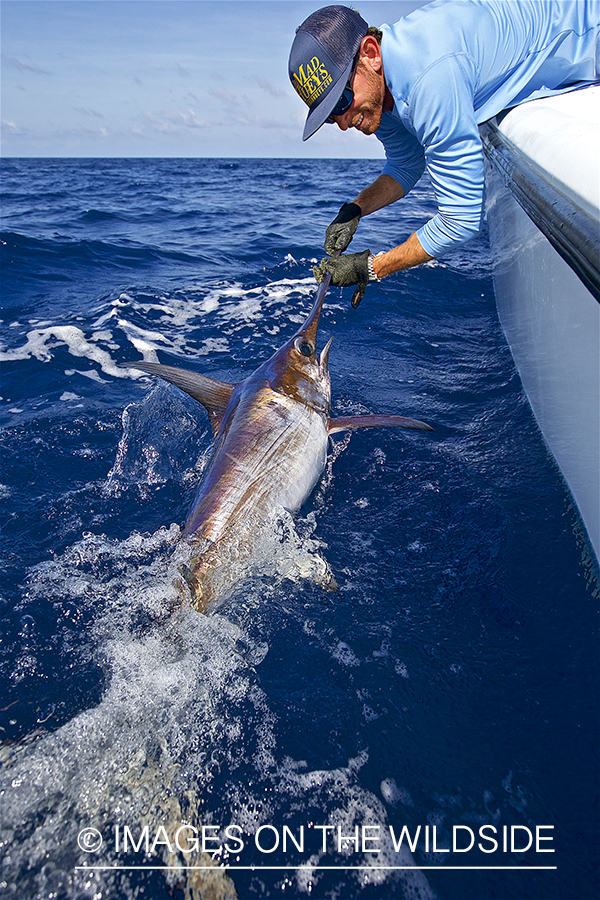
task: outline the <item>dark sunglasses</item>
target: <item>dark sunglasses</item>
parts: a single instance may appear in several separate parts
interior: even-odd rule
[[[334,116],[342,116],[350,107],[354,99],[354,94],[352,84],[355,74],[359,57],[358,52],[355,57],[348,81],[340,98],[336,104],[330,115],[325,121],[329,124],[335,124]]]

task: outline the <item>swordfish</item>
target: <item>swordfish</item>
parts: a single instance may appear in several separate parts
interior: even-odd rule
[[[189,550],[186,559],[179,567],[187,583],[190,602],[200,613],[212,606],[224,588],[222,574],[231,560],[237,560],[239,576],[261,526],[270,521],[281,507],[292,512],[298,510],[311,493],[325,468],[329,435],[344,431],[385,426],[432,430],[429,425],[415,419],[392,415],[371,415],[329,418],[331,391],[328,361],[331,339],[317,356],[317,330],[324,299],[330,280],[330,275],[320,286],[310,314],[297,332],[269,359],[244,380],[235,384],[222,382],[191,371],[150,362],[132,362],[125,365],[159,377],[187,393],[204,407],[208,415],[214,438],[213,454],[201,481],[182,535]]]

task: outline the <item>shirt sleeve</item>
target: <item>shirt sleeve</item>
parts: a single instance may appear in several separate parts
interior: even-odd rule
[[[419,80],[411,92],[407,122],[424,148],[426,162],[438,206],[438,214],[417,231],[417,236],[425,251],[435,258],[475,236],[481,229],[484,207],[484,169],[483,152],[473,106],[475,70],[469,58],[462,54],[445,57],[432,65]]]
[[[425,168],[425,158],[423,148],[415,136],[410,134],[398,118],[388,113],[384,113],[376,136],[384,146],[387,161],[381,173],[390,176],[400,184],[407,195],[422,175]]]

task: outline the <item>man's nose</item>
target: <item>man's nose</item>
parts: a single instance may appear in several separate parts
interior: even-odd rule
[[[339,128],[343,131],[346,131],[350,127],[352,119],[352,106],[348,111],[341,116],[335,116],[334,119]]]

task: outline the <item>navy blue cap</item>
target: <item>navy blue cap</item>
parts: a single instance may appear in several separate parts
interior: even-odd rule
[[[351,72],[354,59],[367,32],[369,26],[356,11],[344,6],[335,5],[322,8],[309,16],[298,28],[291,48],[289,60],[289,76],[294,89],[310,108],[303,133],[303,140],[307,140],[324,124],[341,97]]]

